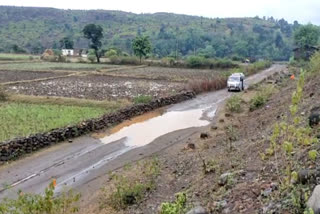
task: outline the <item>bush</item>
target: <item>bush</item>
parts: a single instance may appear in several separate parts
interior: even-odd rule
[[[103,191],[104,197],[106,197],[106,201],[102,197],[102,208],[107,205],[118,211],[126,208],[131,205],[141,202],[145,196],[147,192],[153,190],[156,186],[156,179],[160,172],[160,167],[158,159],[154,158],[150,161],[147,161],[137,167],[135,175],[130,174],[130,176],[118,175],[111,175],[111,179],[115,182],[108,186],[109,188],[104,188]],[[110,190],[110,186],[112,189]]]
[[[136,97],[133,99],[134,104],[143,104],[151,102],[153,98],[151,97],[153,96],[145,95],[141,95]]]
[[[177,194],[176,195],[176,199],[173,203],[165,202],[167,203],[162,203],[161,206],[160,210],[160,214],[181,214],[186,213],[187,209],[186,205],[187,199],[186,194],[184,193],[179,193]]]
[[[120,65],[139,65],[140,63],[139,59],[137,57],[127,56],[114,56],[110,58],[110,62],[113,64]]]
[[[8,100],[8,95],[2,87],[0,87],[0,102],[4,102]]]
[[[191,68],[199,68],[203,67],[206,63],[207,60],[203,57],[199,56],[191,56],[187,58],[187,66]]]
[[[17,199],[4,199],[0,204],[0,213],[13,214],[28,214],[32,213],[41,214],[46,214],[67,213],[74,213],[78,212],[78,208],[73,204],[78,202],[80,198],[80,194],[74,194],[70,191],[61,195],[57,197],[54,196],[54,192],[56,184],[55,179],[49,186],[49,187],[45,189],[45,193],[40,195],[27,194],[20,192]]]
[[[87,56],[88,59],[91,63],[95,62],[96,58],[95,51],[92,49],[90,49]]]
[[[259,61],[257,62],[256,62],[247,66],[245,69],[244,73],[247,75],[251,75],[256,73],[261,70],[268,68],[272,65],[272,62],[270,61]]]
[[[233,112],[238,113],[242,111],[242,105],[241,107],[242,99],[238,96],[232,96],[232,97],[228,99],[226,103],[226,107],[229,112]]]
[[[308,69],[312,72],[320,72],[320,52],[317,52],[311,57],[309,65],[310,69]]]
[[[227,85],[227,81],[226,77],[220,76],[212,78],[211,78],[199,80],[195,80],[191,82],[189,82],[189,88],[196,93],[200,93],[205,92],[214,91],[225,88]]]
[[[117,56],[118,55],[117,51],[113,49],[109,49],[105,54],[106,57],[111,58],[109,57]]]
[[[250,101],[250,111],[252,111],[261,107],[267,102],[267,98],[263,95],[260,93],[259,93],[253,97]]]
[[[165,65],[166,66],[174,66],[175,62],[175,58],[171,57],[166,57],[161,59],[161,64]]]

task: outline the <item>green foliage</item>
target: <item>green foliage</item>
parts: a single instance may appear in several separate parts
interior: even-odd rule
[[[307,46],[316,46],[318,43],[320,32],[319,34],[319,29],[318,27],[311,24],[307,24],[309,25],[302,26],[295,31],[294,36],[294,41],[297,46],[303,48]]]
[[[114,56],[118,56],[118,52],[117,51],[113,49],[109,49],[105,54],[105,56],[109,58]]]
[[[318,155],[318,154],[317,150],[310,150],[308,153],[309,159],[313,161],[315,161]]]
[[[31,60],[35,59],[39,59],[39,56],[32,56],[24,54],[12,54],[4,53],[0,53],[0,61],[25,61],[30,60],[30,57],[33,59]]]
[[[121,175],[114,174],[111,178],[115,183],[115,188],[110,194],[105,188],[104,193],[106,196],[106,203],[111,207],[116,210],[120,210],[125,209],[129,206],[138,203],[142,201],[144,197],[147,192],[153,190],[155,187],[155,178],[159,175],[160,171],[160,167],[159,162],[157,158],[153,158],[151,161],[147,161],[143,164],[142,168],[143,172],[143,179],[139,179],[132,177],[128,177]]]
[[[95,53],[96,58],[98,63],[100,62],[100,57],[101,53],[99,53],[99,49],[100,49],[102,45],[101,40],[103,37],[103,28],[99,25],[91,24],[89,24],[85,26],[82,31],[84,35],[84,37],[90,40],[89,48],[93,49]]]
[[[211,68],[209,69],[220,68],[224,69],[227,68],[233,68],[238,67],[238,65],[230,60],[228,59],[207,59],[201,56],[191,56],[186,59],[187,67],[194,68]]]
[[[3,102],[7,101],[8,99],[8,95],[5,91],[3,87],[0,86],[0,103]]]
[[[148,35],[153,45],[153,55],[160,58],[167,56],[172,56],[176,58],[180,56],[199,55],[209,58],[217,57],[221,58],[230,57],[234,55],[244,58],[269,58],[275,60],[289,60],[293,47],[292,31],[299,26],[297,22],[293,25],[282,19],[281,20],[253,18],[215,19],[173,14],[134,14],[117,11],[85,10],[63,10],[48,8],[22,8],[1,6],[0,11],[0,18],[2,26],[0,33],[0,50],[10,53],[12,45],[16,44],[20,47],[33,53],[42,53],[46,46],[51,44],[53,49],[58,47],[57,40],[71,35],[74,42],[74,47],[80,48],[84,45],[81,32],[86,23],[101,25],[104,30],[106,37],[101,39],[102,46],[108,48],[115,47],[132,54],[131,42],[138,34]]]
[[[160,214],[182,214],[186,213],[187,209],[186,205],[187,199],[186,194],[184,193],[177,193],[176,195],[176,199],[174,202],[170,203],[171,202],[162,203],[161,206],[160,210]]]
[[[203,67],[206,61],[204,57],[198,56],[191,56],[187,58],[187,63],[188,67],[193,68],[198,68]]]
[[[113,56],[110,58],[111,64],[120,65],[139,65],[140,63],[139,59],[137,57],[131,56]]]
[[[92,118],[96,118],[102,115],[107,112],[107,109],[91,107],[86,107],[68,106],[58,105],[36,104],[10,103],[3,103],[0,107],[0,123],[3,124],[0,130],[0,142],[17,137],[23,137],[41,132],[49,131],[49,130],[75,124],[84,120]],[[14,129],[11,127],[15,127]]]
[[[310,60],[309,67],[310,67],[310,71],[314,73],[320,73],[320,52],[316,52],[315,55],[314,53]]]
[[[274,90],[275,89],[271,86],[267,87],[265,87],[258,89],[260,90],[252,99],[251,97],[250,104],[250,111],[253,111],[264,106],[266,102],[267,102],[269,98],[272,94]]]
[[[60,196],[56,197],[54,195],[55,185],[56,185],[54,180],[45,190],[44,194],[37,195],[20,192],[17,199],[4,199],[0,204],[0,213],[11,214],[55,214],[76,213],[79,209],[74,204],[80,200],[80,194],[75,194],[71,191],[64,193]]]
[[[73,38],[67,37],[62,38],[59,42],[60,44],[60,48],[65,49],[73,49],[74,45],[74,43],[72,39]]]
[[[229,112],[233,112],[238,113],[242,111],[242,105],[241,107],[242,99],[241,100],[240,96],[232,96],[232,97],[228,99],[226,103],[226,107]]]
[[[264,61],[259,61],[249,65],[246,68],[245,66],[244,73],[247,75],[251,75],[257,73],[257,72],[265,69],[270,67],[272,64],[272,62],[267,60],[262,60]]]
[[[150,40],[148,36],[139,36],[135,38],[132,43],[132,47],[134,54],[140,58],[140,62],[141,64],[141,59],[142,57],[146,57],[151,51],[151,44]]]
[[[153,98],[151,97],[153,96],[145,95],[141,95],[139,96],[138,96],[134,98],[133,99],[134,104],[145,104],[151,102]]]
[[[304,72],[301,72],[298,82],[296,91],[292,95],[291,104],[289,108],[290,112],[290,117],[284,121],[275,125],[270,141],[270,148],[268,148],[274,152],[266,155],[272,155],[286,162],[286,177],[284,182],[288,187],[294,179],[294,168],[296,165],[295,159],[292,156],[295,152],[301,146],[307,146],[317,141],[312,137],[310,128],[303,126],[302,120],[298,114],[299,105],[302,99],[303,94],[304,80]],[[317,155],[317,151],[310,151],[309,154],[310,159],[315,159]],[[281,179],[280,173],[278,178]]]
[[[95,62],[96,58],[95,51],[94,49],[89,49],[88,55],[87,56],[88,60],[92,63]]]

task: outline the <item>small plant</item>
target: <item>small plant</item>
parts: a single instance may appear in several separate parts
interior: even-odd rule
[[[117,211],[125,209],[129,206],[138,203],[142,201],[146,193],[154,189],[155,187],[155,181],[160,172],[160,168],[158,159],[154,158],[153,159],[142,164],[139,163],[138,169],[140,173],[135,173],[136,177],[122,175],[112,174],[110,178],[114,181],[113,186],[110,193],[110,190],[106,188],[103,189],[103,193],[104,197],[102,199],[102,209],[106,205],[112,208]],[[126,168],[130,171],[131,169]],[[142,178],[138,177],[141,176]]]
[[[309,159],[313,161],[315,161],[318,155],[318,152],[316,150],[312,150],[308,152]]]
[[[226,127],[226,141],[228,142],[229,146],[229,150],[232,151],[233,147],[232,143],[238,139],[238,130],[232,125],[230,125]]]
[[[311,57],[309,65],[310,69],[311,72],[316,73],[316,72],[319,73],[320,71],[320,52],[316,52],[315,55],[314,53],[312,57]]]
[[[136,97],[133,99],[134,104],[145,104],[151,102],[153,98],[151,97],[153,96],[145,95],[141,95]]]
[[[4,102],[8,100],[8,95],[2,87],[0,85],[0,102]]]
[[[242,111],[242,107],[241,105],[242,99],[238,96],[233,96],[227,100],[226,105],[227,110],[230,112],[238,113]]]
[[[160,213],[161,214],[182,214],[186,213],[187,209],[186,202],[187,202],[187,198],[185,193],[177,193],[176,195],[176,199],[174,202],[170,203],[171,202],[166,202],[161,204]]]
[[[27,194],[20,191],[17,199],[4,199],[0,204],[0,213],[11,214],[28,214],[32,213],[37,214],[56,214],[75,213],[79,211],[78,207],[75,206],[74,203],[78,202],[80,198],[80,194],[75,194],[71,191],[64,193],[60,196],[56,197],[54,196],[54,192],[56,185],[56,180],[53,180],[50,184],[45,190],[44,194],[38,195],[31,194]]]
[[[266,86],[268,87],[259,87],[258,90],[259,90],[257,94],[250,100],[250,111],[253,111],[259,108],[260,108],[265,105],[269,98],[273,93],[275,89],[275,88],[271,86]]]

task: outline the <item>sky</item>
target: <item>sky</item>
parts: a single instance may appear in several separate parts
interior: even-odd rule
[[[284,18],[291,23],[295,20],[305,24],[310,22],[314,24],[320,25],[320,0],[237,0],[195,0],[191,1],[185,0],[111,0],[89,0],[91,1],[83,0],[0,0],[0,5],[28,6],[47,7],[51,7],[65,9],[94,9],[117,10],[138,13],[173,12],[173,13],[202,16],[212,18],[221,17],[253,17],[258,15],[260,17],[266,16],[268,17],[272,16],[277,19]]]

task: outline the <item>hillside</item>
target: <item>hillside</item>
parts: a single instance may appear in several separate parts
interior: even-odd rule
[[[138,34],[150,36],[153,46],[153,55],[160,57],[178,54],[182,56],[193,54],[201,54],[208,57],[227,57],[234,56],[264,58],[271,58],[277,60],[286,60],[290,57],[292,46],[292,34],[294,29],[300,25],[296,21],[293,26],[284,20],[275,20],[271,18],[239,18],[215,19],[167,13],[143,14],[137,14],[118,11],[94,10],[65,10],[48,8],[0,6],[0,52],[7,52],[12,51],[14,44],[30,53],[40,53],[47,48],[59,48],[59,40],[66,36],[71,37],[75,44],[75,48],[87,48],[87,41],[83,38],[81,30],[87,23],[95,23],[103,26],[104,30],[103,48],[115,47],[131,54],[131,40]]]

